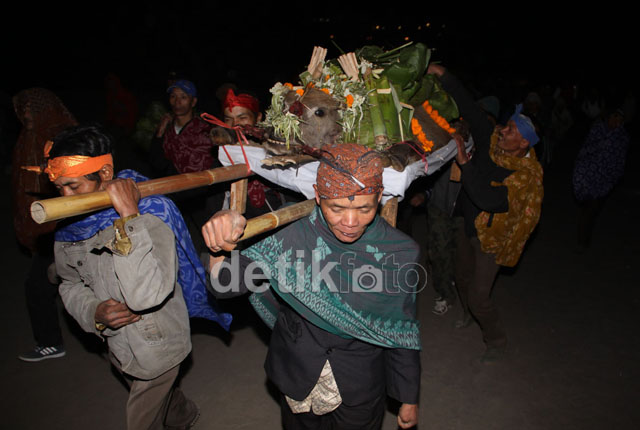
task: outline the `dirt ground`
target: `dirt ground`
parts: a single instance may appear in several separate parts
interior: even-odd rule
[[[461,331],[451,327],[460,314],[459,306],[441,317],[430,313],[435,293],[428,287],[419,296],[423,343],[420,429],[466,430],[471,429],[570,430],[640,428],[639,371],[640,353],[640,294],[637,270],[640,263],[640,232],[635,224],[640,218],[640,190],[636,151],[631,152],[625,179],[609,198],[599,219],[592,248],[582,254],[574,253],[576,208],[572,200],[569,178],[574,146],[561,147],[545,173],[546,191],[542,219],[517,269],[501,272],[493,290],[511,341],[511,354],[502,362],[487,367],[476,362],[484,348],[477,324]],[[111,430],[124,428],[124,411],[128,392],[109,367],[103,344],[95,337],[84,334],[59,305],[67,356],[32,364],[19,361],[16,355],[34,346],[24,300],[23,281],[30,261],[14,245],[8,198],[4,198],[0,215],[6,230],[2,256],[3,273],[5,277],[0,324],[4,344],[0,360],[3,383],[0,398],[4,414],[0,429],[20,429]],[[269,333],[243,300],[224,303],[237,318],[229,335],[207,322],[193,321],[193,350],[181,381],[183,389],[202,409],[197,429],[280,429],[278,404],[262,367]],[[420,215],[413,218],[414,238],[424,244],[424,219]],[[397,429],[391,406],[383,429]],[[8,197],[8,176],[3,174],[0,185]]]

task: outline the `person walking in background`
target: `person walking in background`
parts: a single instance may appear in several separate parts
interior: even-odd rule
[[[53,263],[53,232],[56,227],[56,221],[40,224],[36,223],[30,216],[30,206],[34,201],[55,196],[55,188],[44,178],[22,168],[26,166],[38,166],[44,163],[44,144],[65,128],[77,124],[76,120],[62,102],[52,91],[42,88],[31,88],[21,91],[13,97],[14,110],[23,127],[13,149],[11,171],[11,191],[14,229],[18,242],[31,257],[31,265],[24,285],[28,313],[35,342],[35,348],[19,355],[19,359],[29,362],[34,362],[46,359],[63,357],[66,353],[60,328],[56,299],[58,294]]]
[[[504,127],[493,124],[457,78],[441,65],[431,64],[427,71],[440,77],[444,89],[456,100],[461,114],[469,124],[475,147],[472,158],[468,157],[462,137],[455,136],[458,147],[456,162],[460,168],[462,190],[456,202],[457,213],[462,216],[464,228],[458,229],[456,236],[456,284],[463,307],[463,318],[455,324],[460,328],[469,326],[474,317],[479,323],[486,349],[481,359],[482,363],[489,364],[501,359],[506,352],[508,341],[498,310],[492,300],[491,295],[494,282],[501,266],[512,267],[516,265],[522,253],[524,246],[539,220],[543,195],[542,168],[537,160],[533,147],[539,139],[532,121],[522,114],[520,105]]]
[[[590,246],[595,222],[598,214],[602,208],[607,197],[611,192],[624,173],[627,153],[629,148],[630,136],[624,125],[625,116],[623,109],[616,109],[609,112],[602,118],[595,121],[578,153],[573,170],[572,182],[574,195],[579,204],[577,240],[576,252],[583,252]]]

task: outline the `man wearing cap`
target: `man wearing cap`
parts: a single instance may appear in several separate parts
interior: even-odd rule
[[[231,316],[217,313],[206,300],[206,277],[179,211],[169,199],[159,195],[141,198],[135,182],[147,179],[130,170],[121,171],[115,177],[110,138],[99,128],[94,126],[79,126],[65,130],[46,146],[47,167],[44,171],[63,197],[106,190],[114,207],[84,217],[70,218],[59,223],[56,231],[54,248],[57,274],[61,279],[59,290],[65,307],[85,331],[96,335],[107,341],[112,364],[126,377],[130,387],[126,417],[128,429],[188,429],[200,415],[197,406],[175,386],[180,366],[191,350],[189,316],[198,316],[215,320],[228,330]]]
[[[158,127],[153,144],[156,150],[161,146],[164,156],[164,160],[154,160],[154,168],[159,176],[166,176],[170,174],[194,172],[210,169],[214,163],[215,157],[214,148],[208,134],[210,127],[208,123],[200,119],[195,113],[195,107],[197,103],[197,91],[195,85],[189,80],[176,80],[167,90],[171,113],[164,116]]]
[[[209,136],[211,125],[196,115],[197,93],[196,87],[191,81],[180,79],[172,83],[167,90],[171,112],[165,115],[161,121],[151,144],[150,161],[154,177],[163,177],[178,174],[207,170],[218,166],[217,151]],[[176,202],[186,221],[199,253],[206,252],[206,248],[200,239],[199,230],[207,219],[212,209],[222,205],[219,187],[205,187],[172,194],[170,198]]]
[[[458,141],[457,163],[460,167],[462,188],[456,203],[456,215],[462,216],[464,228],[460,228],[456,233],[456,284],[463,307],[463,318],[455,323],[458,328],[468,327],[474,318],[479,323],[486,349],[481,359],[481,363],[490,364],[503,357],[507,347],[507,337],[497,310],[491,298],[493,284],[501,266],[514,267],[518,262],[526,242],[539,220],[543,195],[542,169],[532,148],[539,139],[532,121],[521,113],[521,105],[505,125],[495,127],[457,78],[440,65],[431,64],[427,72],[438,75],[445,90],[456,100],[461,114],[470,125],[475,147],[473,155],[470,159],[462,142]]]
[[[410,238],[387,223],[377,212],[382,193],[382,164],[377,153],[359,145],[346,143],[324,146],[315,186],[317,205],[309,216],[291,224],[241,252],[233,251],[231,257],[220,254],[234,250],[246,224],[244,217],[232,211],[219,211],[202,227],[205,241],[213,254],[211,261],[211,288],[215,295],[223,298],[251,292],[249,299],[257,313],[273,329],[265,365],[266,374],[281,392],[282,419],[285,429],[315,429],[336,428],[379,429],[382,423],[387,395],[399,401],[398,424],[403,428],[410,428],[417,423],[420,376],[420,335],[416,318],[416,294],[419,288],[418,245]],[[259,273],[269,282],[256,287],[254,283]]]

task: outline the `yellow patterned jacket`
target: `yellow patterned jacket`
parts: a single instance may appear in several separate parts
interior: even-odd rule
[[[543,170],[535,155],[535,151],[530,150],[526,157],[515,157],[505,154],[497,145],[497,134],[491,137],[490,158],[498,165],[514,172],[501,183],[492,182],[492,186],[506,186],[508,190],[509,211],[502,213],[492,213],[484,211],[475,218],[475,224],[483,252],[495,254],[496,264],[512,267],[517,264],[526,242],[532,233],[540,218],[543,195]]]

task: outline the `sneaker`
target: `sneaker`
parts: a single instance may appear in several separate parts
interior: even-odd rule
[[[448,312],[448,311],[452,306],[446,299],[438,298],[436,298],[434,306],[432,310],[433,313],[437,315],[443,315]]]
[[[30,362],[36,362],[52,358],[59,358],[65,356],[66,352],[62,344],[57,346],[51,346],[47,347],[37,346],[32,350],[19,355],[18,358],[23,361]]]

